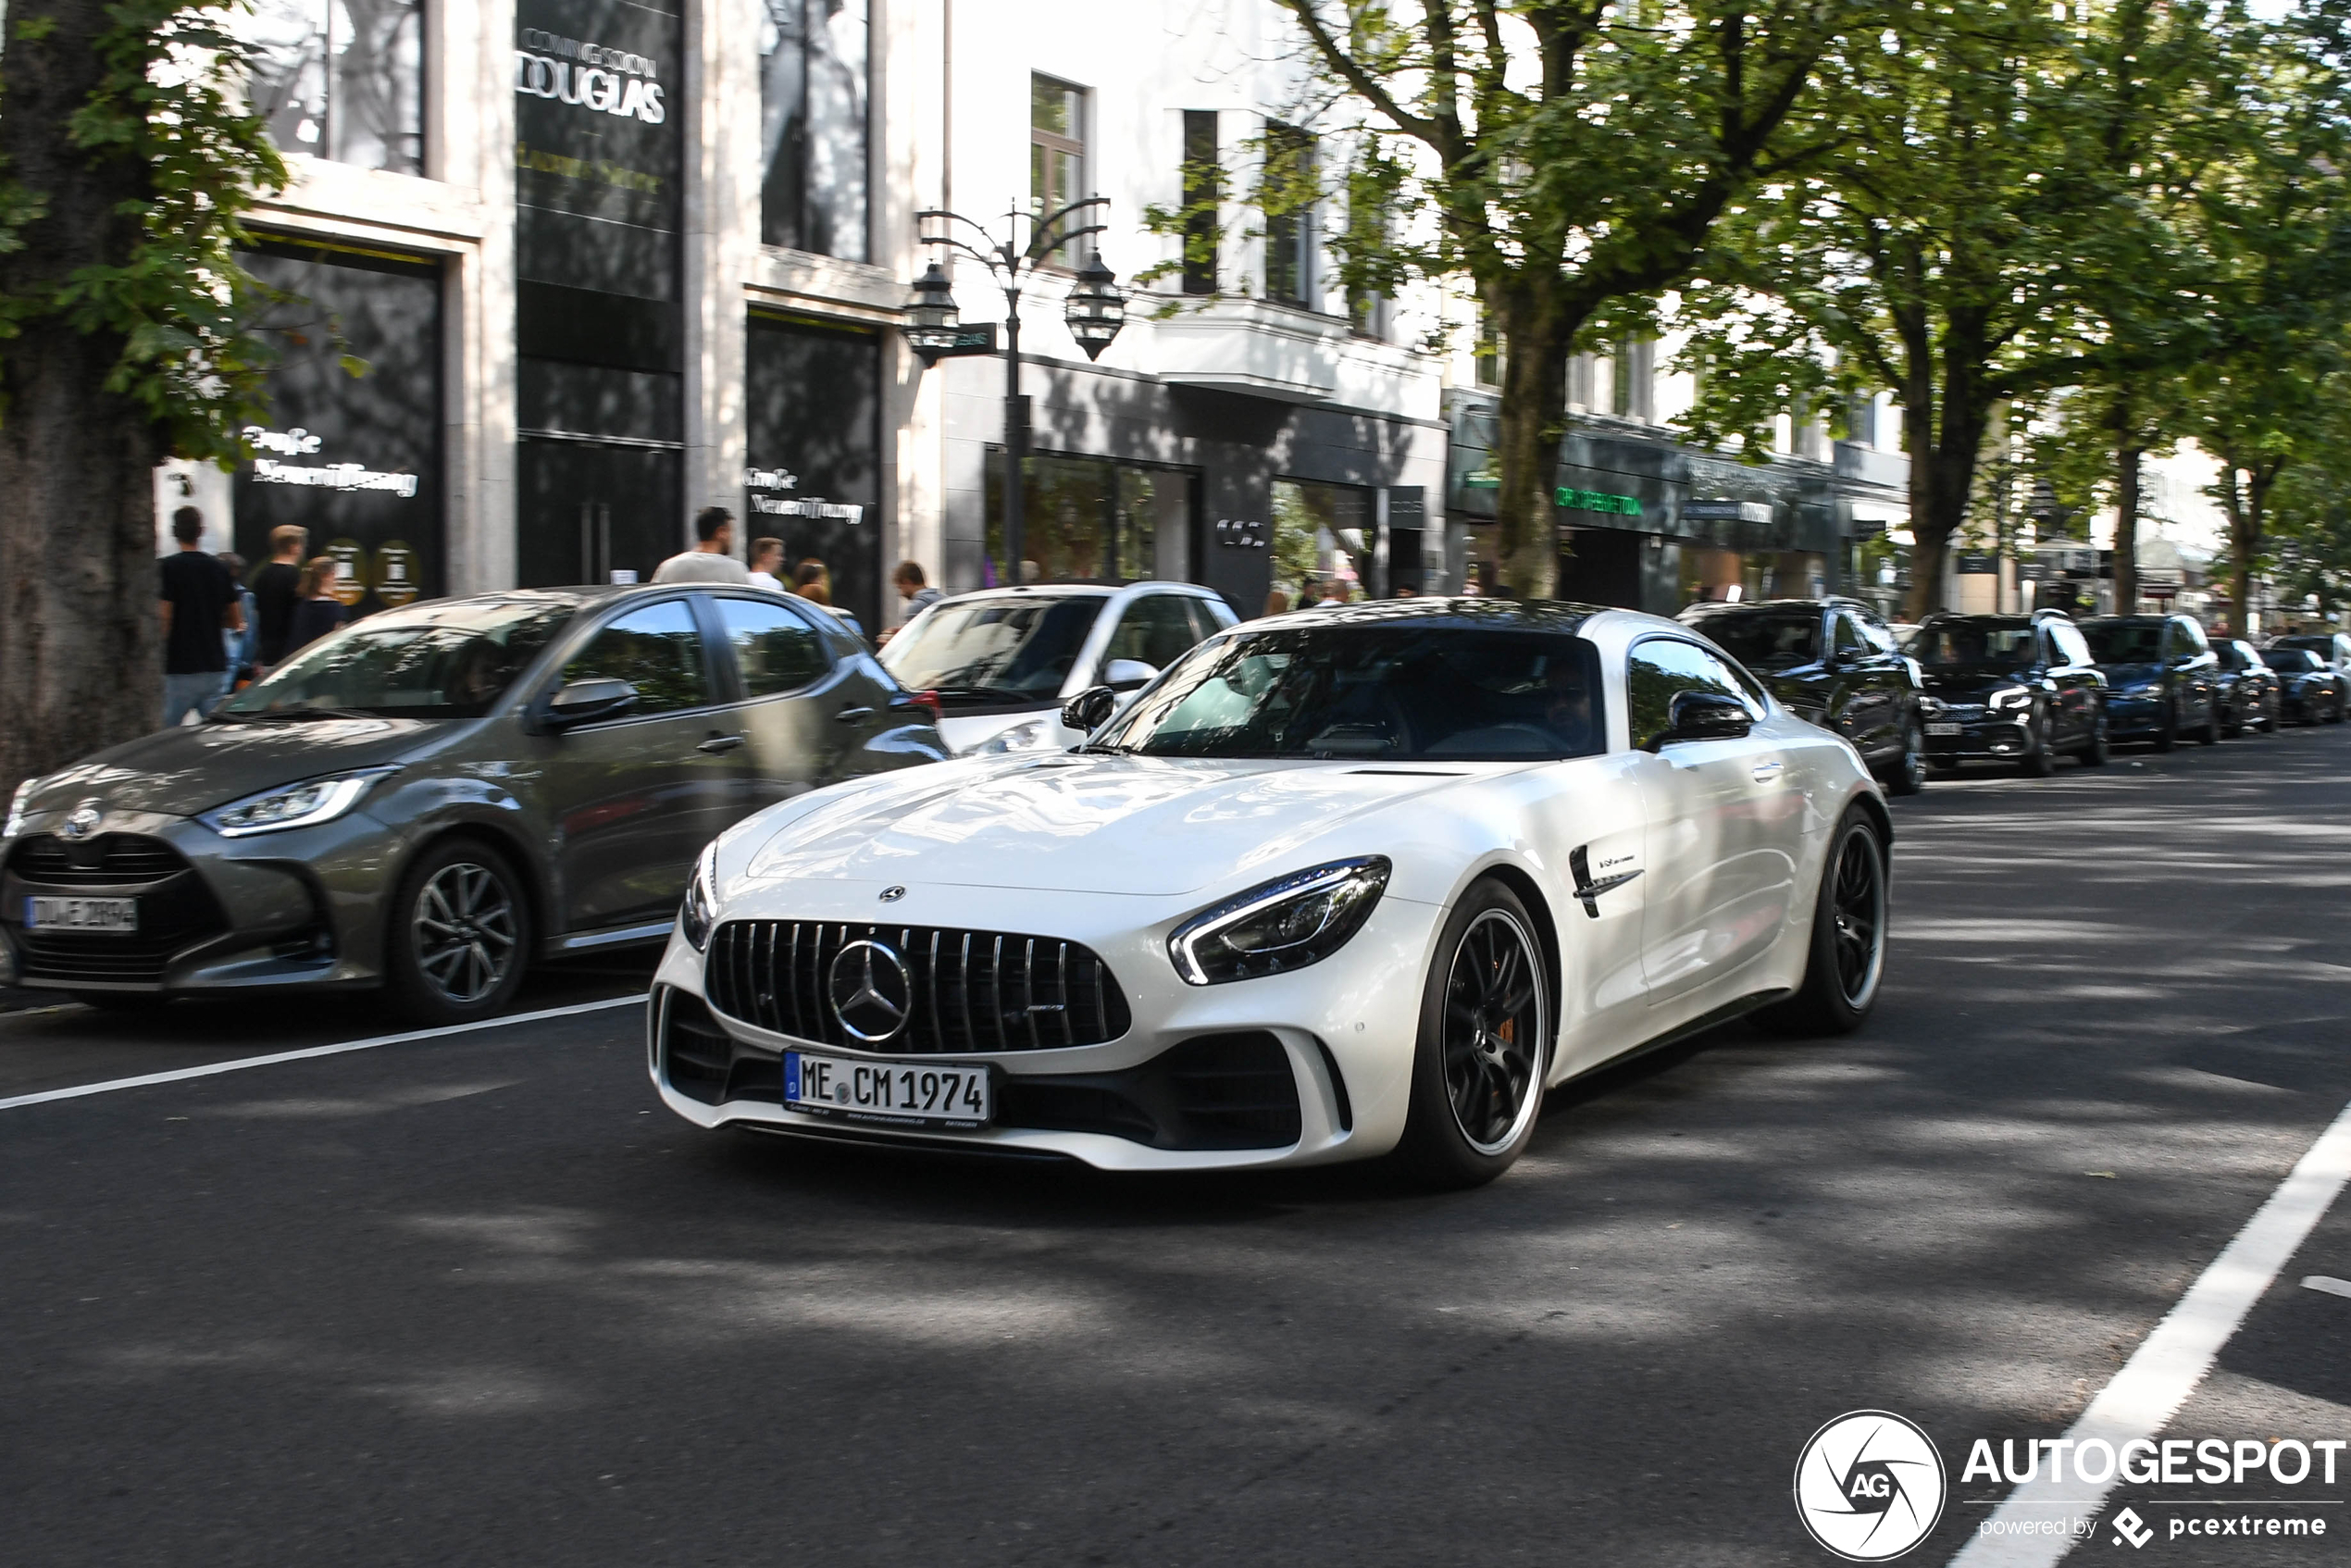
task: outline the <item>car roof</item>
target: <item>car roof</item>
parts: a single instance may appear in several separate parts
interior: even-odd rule
[[[1678,614],[1683,616],[1708,616],[1756,611],[1803,610],[1816,612],[1829,608],[1858,610],[1876,616],[1875,609],[1862,601],[1845,595],[1826,595],[1820,598],[1786,597],[1749,601],[1698,601],[1686,606]]]
[[[1209,599],[1218,598],[1213,591],[1196,584],[1167,580],[1143,579],[1129,583],[1107,583],[1093,581],[1047,582],[1001,586],[972,591],[949,596],[939,603],[964,603],[992,598],[1011,600],[1032,597],[1048,598],[1107,598],[1138,591],[1165,591]]]
[[[1633,615],[1636,612],[1611,611],[1611,607],[1563,601],[1520,601],[1488,597],[1429,596],[1309,607],[1277,616],[1248,621],[1231,630],[1323,626],[1339,624],[1358,626],[1420,625],[1464,630],[1514,630],[1575,635],[1591,617],[1605,613]],[[1641,616],[1679,631],[1689,628],[1659,617]]]
[[[1922,628],[1940,623],[1958,623],[1979,624],[2021,628],[2033,625],[2040,612],[1964,614],[1956,612],[1933,612],[1920,624]]]

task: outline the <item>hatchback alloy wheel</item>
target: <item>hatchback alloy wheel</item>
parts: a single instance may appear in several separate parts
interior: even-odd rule
[[[501,877],[482,865],[461,861],[439,868],[421,888],[411,918],[411,938],[417,968],[449,1003],[463,1007],[478,1003],[496,990],[515,964],[518,943],[518,924],[513,901]]]

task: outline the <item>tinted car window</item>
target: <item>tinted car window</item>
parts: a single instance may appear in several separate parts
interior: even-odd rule
[[[637,689],[638,700],[628,711],[630,717],[707,705],[712,701],[700,632],[689,604],[674,599],[628,612],[598,632],[586,648],[564,666],[563,682],[605,678],[625,680]]]
[[[1187,654],[1154,691],[1103,733],[1102,746],[1156,755],[1237,757],[1413,757],[1472,760],[1539,760],[1596,753],[1603,744],[1597,654],[1580,637],[1471,630],[1410,626],[1288,627],[1238,634]]]
[[[1933,622],[1922,628],[1911,643],[1910,653],[1925,667],[2029,668],[2036,656],[2036,636],[2031,622],[1978,617]]]
[[[1866,645],[1858,626],[1848,615],[1839,613],[1834,616],[1834,649],[1840,657],[1858,657],[1862,655]]]
[[[818,630],[786,606],[740,599],[720,598],[714,601],[733,652],[747,697],[756,699],[799,691],[822,678],[831,666]]]
[[[2322,661],[2307,649],[2288,647],[2270,649],[2266,654],[2266,661],[2271,668],[2287,674],[2306,674],[2315,672],[2325,667]]]
[[[1697,628],[1743,664],[1760,669],[1786,668],[1821,659],[1821,613],[1809,610],[1760,610],[1708,616]]]
[[[1681,692],[1692,691],[1717,692],[1740,700],[1759,717],[1762,716],[1742,681],[1712,653],[1693,644],[1668,639],[1655,639],[1637,644],[1627,660],[1627,714],[1632,743],[1636,749],[1648,747],[1669,728],[1672,701]]]
[[[386,612],[297,653],[268,676],[226,701],[217,712],[223,719],[313,708],[357,710],[414,718],[477,717],[484,714],[575,614],[572,604],[527,600],[457,601]]]
[[[1059,694],[1105,601],[1098,596],[989,597],[935,604],[915,625],[893,639],[881,655],[883,664],[902,685],[914,690],[937,690],[946,696],[1050,701]]]
[[[2163,622],[2105,621],[2093,623],[2082,628],[2096,663],[2103,665],[2157,662],[2162,655]]]
[[[1176,661],[1199,640],[1183,597],[1160,593],[1130,603],[1113,632],[1102,661],[1105,666],[1112,659],[1133,659],[1163,669]]]
[[[2183,653],[2199,653],[2208,650],[2209,645],[2200,626],[2192,620],[2179,619],[2171,622],[2178,648]]]

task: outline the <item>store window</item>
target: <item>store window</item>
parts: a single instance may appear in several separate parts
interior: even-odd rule
[[[1315,243],[1316,147],[1312,135],[1297,128],[1269,120],[1266,132],[1264,211],[1265,283],[1267,298],[1310,308],[1315,307]]]
[[[1031,75],[1031,140],[1032,211],[1039,218],[1050,216],[1085,194],[1085,152],[1086,91],[1042,75]],[[1076,266],[1073,247],[1063,247],[1052,258],[1061,265]]]
[[[1184,205],[1182,292],[1194,296],[1216,292],[1222,177],[1219,156],[1217,111],[1184,111],[1183,134],[1182,201]]]
[[[423,171],[423,17],[420,0],[257,0],[253,10],[231,23],[255,48],[249,99],[280,151],[400,173],[419,174]]]
[[[880,628],[885,573],[879,520],[883,344],[877,334],[835,323],[753,315],[749,324],[745,376],[748,430],[746,495],[739,533],[743,539],[779,538],[790,567],[814,558],[826,566],[834,604],[853,614],[867,629]]]
[[[1778,551],[1743,551],[1686,545],[1680,553],[1681,598],[1684,604],[1701,602],[1755,602],[1767,599],[1822,598],[1828,592],[1828,559],[1820,553]]]
[[[869,259],[869,76],[870,0],[764,0],[761,33],[763,189],[762,241],[765,244],[857,261]]]
[[[1029,581],[1082,581],[1188,580],[1198,478],[1195,472],[1095,458],[1043,455],[1026,459],[1022,541]],[[986,478],[987,586],[1013,581],[1002,537],[1002,452],[991,447]]]
[[[1272,486],[1274,526],[1272,590],[1287,596],[1293,606],[1335,596],[1350,602],[1370,594],[1377,529],[1374,492],[1366,488],[1299,479],[1275,479]]]

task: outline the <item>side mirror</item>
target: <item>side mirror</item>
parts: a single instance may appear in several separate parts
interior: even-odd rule
[[[1064,728],[1080,734],[1089,734],[1108,720],[1116,710],[1118,694],[1111,686],[1098,685],[1082,691],[1069,701],[1062,709],[1061,721]],[[1121,661],[1114,661],[1112,667],[1114,671]]]
[[[1652,751],[1677,742],[1739,738],[1750,733],[1754,720],[1745,703],[1723,692],[1702,691],[1685,691],[1674,695],[1670,703],[1668,728],[1651,742]]]
[[[1103,681],[1113,690],[1118,691],[1134,691],[1158,676],[1158,668],[1145,662],[1130,659],[1114,659],[1110,661],[1103,674]]]
[[[599,678],[570,682],[556,691],[549,702],[546,717],[552,728],[565,728],[618,715],[635,703],[638,694],[630,683],[614,678]]]

